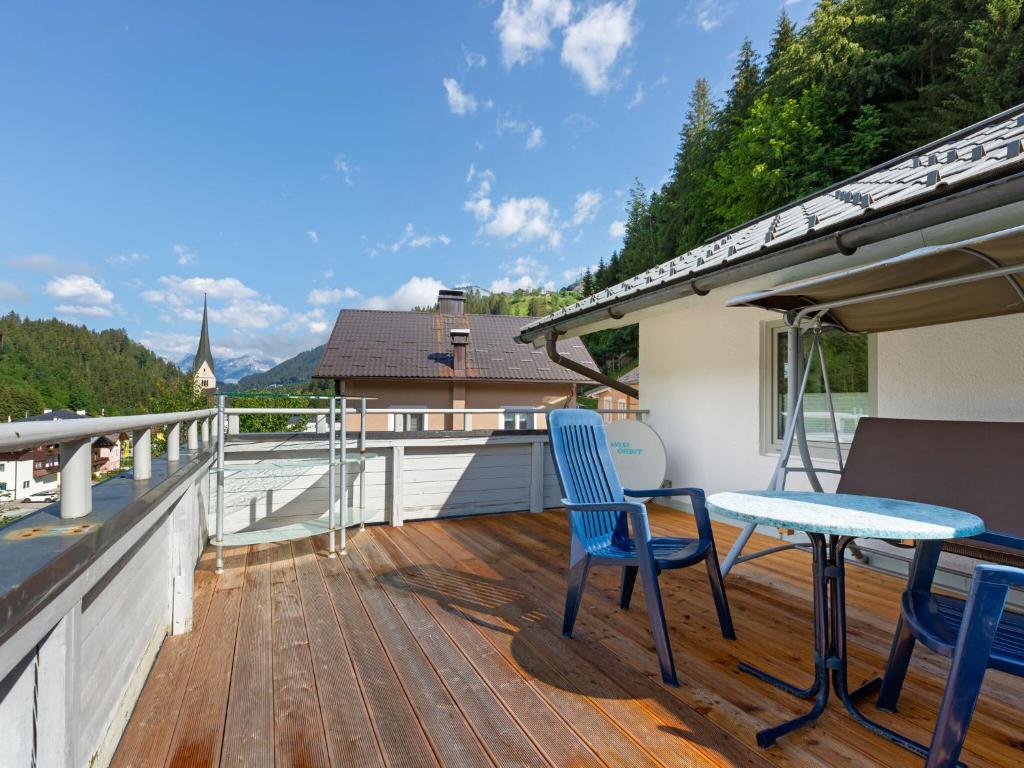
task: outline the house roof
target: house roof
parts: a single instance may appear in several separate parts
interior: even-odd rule
[[[204,294],[204,306],[200,337],[197,352],[194,358],[192,372],[197,373],[205,361],[207,363],[211,371],[215,371],[211,347],[209,339],[207,299]]]
[[[613,307],[675,285],[693,284],[699,278],[745,262],[759,260],[806,242],[836,235],[837,240],[829,244],[831,253],[846,253],[837,233],[853,226],[982,185],[993,180],[1024,172],[1024,108],[1023,104],[827,188],[724,233],[664,263],[551,314],[524,324],[518,340],[529,343],[555,328],[564,333],[570,325],[585,325],[584,315],[595,323],[620,314],[611,312]]]
[[[58,409],[38,414],[15,420],[18,422],[29,422],[50,421],[87,418],[87,414],[81,413],[67,409]]]
[[[514,338],[525,318],[499,315],[451,315],[434,312],[410,312],[343,309],[340,313],[315,375],[319,379],[369,378],[457,379],[453,365],[450,335],[452,329],[469,328],[465,379],[473,380],[560,382],[586,382],[590,380],[551,362],[544,351],[516,344]],[[586,366],[596,367],[580,338],[561,340],[557,345],[560,354]]]
[[[639,368],[637,365],[618,378],[618,382],[631,386],[635,388],[639,388]],[[590,396],[611,388],[605,385],[594,388],[586,392],[586,395]]]

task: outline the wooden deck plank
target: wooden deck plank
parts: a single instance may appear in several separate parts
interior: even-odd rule
[[[193,627],[191,632],[181,635],[167,637],[163,643],[111,763],[114,768],[162,766],[165,762],[189,676],[200,649],[200,640],[209,611],[217,579],[212,551],[204,555],[195,574],[193,598]]]
[[[441,764],[445,766],[490,765],[492,760],[470,726],[460,706],[444,684],[434,664],[445,659],[432,659],[424,651],[411,631],[362,561],[361,551],[370,535],[364,533],[350,537],[348,556],[343,560],[356,591],[409,698]],[[534,749],[532,754],[517,755],[517,765],[541,765],[545,763]]]
[[[807,710],[807,704],[767,685],[763,694],[754,695],[751,686],[757,683],[736,670],[737,662],[745,657],[743,634],[738,627],[739,642],[724,641],[717,626],[700,628],[691,624],[688,611],[679,624],[679,614],[670,607],[673,602],[687,607],[696,600],[711,600],[705,575],[697,569],[684,569],[663,580],[663,599],[668,606],[669,626],[681,686],[666,689],[755,750],[755,731]],[[612,652],[654,682],[660,680],[640,585],[630,611],[620,611],[617,600],[618,574],[612,569],[594,569],[588,583],[589,600],[585,598],[573,639],[591,643],[599,654]],[[488,520],[489,541],[496,538],[507,543],[507,567],[527,568],[537,590],[542,590],[548,600],[565,600],[565,553],[554,548],[548,553],[509,521]],[[840,754],[805,730],[781,742],[771,751],[770,759],[784,758],[797,760],[810,754],[821,765],[877,765],[857,748]],[[665,588],[673,581],[685,583],[685,593],[677,596]],[[746,638],[757,638],[757,647],[762,647],[769,632],[762,636],[751,626]],[[733,600],[734,617],[745,610]],[[892,747],[894,761],[901,757],[899,748]],[[444,534],[459,535],[455,526]],[[830,711],[824,717],[831,718],[837,713]]]
[[[556,766],[585,764],[599,761],[593,751],[551,711],[547,709],[514,668],[507,664],[501,669],[501,661],[464,620],[435,605],[433,610],[418,599],[418,593],[409,583],[409,570],[403,568],[377,543],[359,548],[365,562],[408,625],[426,654],[437,668],[487,750],[498,765],[522,765],[548,762]]]
[[[198,654],[189,676],[165,764],[171,768],[181,768],[216,765],[219,761],[224,731],[224,722],[230,685],[231,665],[235,644],[242,589],[219,589],[215,587],[207,619],[200,635]],[[225,575],[235,584],[236,571],[245,569],[246,547],[225,551]],[[207,663],[214,658],[216,663]]]
[[[310,539],[293,542],[293,553],[300,594],[308,632],[314,672],[332,765],[356,768],[383,768],[384,760],[350,656],[350,651],[333,610],[318,563],[320,557],[316,552]]]
[[[321,558],[320,564],[332,603],[342,629],[359,682],[369,708],[371,719],[387,765],[394,768],[416,768],[439,765],[430,743],[380,640],[349,578],[348,571],[340,561],[341,557]]]
[[[458,606],[471,620],[452,618],[464,631],[479,631],[494,647],[502,659],[537,691],[557,714],[610,765],[650,765],[693,766],[695,754],[678,750],[678,742],[667,730],[688,731],[684,720],[671,714],[663,719],[657,707],[648,707],[639,700],[632,700],[625,690],[593,664],[572,653],[568,643],[541,620],[545,611],[530,603],[528,597],[485,567],[466,571],[466,563],[457,566],[446,552],[430,548],[430,537],[417,526],[409,526],[401,532],[391,532],[383,545],[395,548],[411,564],[424,570],[419,580],[430,590],[442,589],[445,582],[453,585],[438,599]],[[763,761],[739,748],[734,750],[737,760],[718,759],[709,753],[700,755],[706,759],[701,764],[738,765],[764,765]],[[652,697],[658,694],[653,686],[643,693]],[[506,600],[494,600],[495,595],[506,595]],[[437,574],[439,567],[448,570],[448,574]]]
[[[226,768],[272,768],[274,764],[274,700],[270,554],[273,545],[260,544],[250,547],[244,578],[238,630],[232,665],[232,674],[221,762]]]
[[[276,765],[327,768],[330,764],[325,731],[313,671],[305,619],[297,585],[291,545],[287,542],[277,544],[271,549],[272,566],[271,570],[273,667],[274,750]]]
[[[793,624],[797,629],[811,626],[807,555],[793,551],[766,558],[777,573],[770,590],[756,588],[762,561],[746,575],[742,570],[730,580],[730,596],[740,641],[734,651],[723,657],[701,653],[688,666],[703,685],[711,685],[714,679],[704,677],[712,664],[721,664],[723,672],[734,672],[737,660],[753,660],[767,670],[798,681],[809,677],[810,637],[792,642]],[[884,740],[870,735],[833,705],[816,727],[848,745],[847,756],[858,754],[868,766],[889,760],[899,765],[908,754]],[[873,632],[860,621],[861,611],[873,604],[851,608],[850,622],[851,683],[868,679],[884,669],[892,629],[880,627],[873,631],[876,645],[865,647],[862,642]],[[713,606],[707,597],[698,605],[693,597],[708,589],[702,579],[687,580],[685,571],[663,581],[663,598],[666,604],[683,604],[688,608],[687,626],[697,612],[705,614],[704,624],[715,623]],[[866,710],[871,717],[920,741],[928,741],[934,721],[934,707],[913,705],[909,699],[898,715],[879,712],[868,704]],[[738,688],[729,696],[738,703],[745,692],[749,699],[753,685],[762,714],[759,728],[785,716],[772,711],[769,702],[799,714],[806,705],[767,685],[739,675]],[[1001,738],[990,740],[991,729],[985,726],[970,734],[975,744],[968,744],[972,765],[1000,765],[1008,747],[1019,749],[1019,742],[1007,736],[1012,730],[998,729]],[[513,534],[531,533],[532,550],[549,552],[555,559],[562,556],[552,544],[551,520],[520,519]],[[618,584],[614,574],[600,574],[589,588],[603,593],[591,603],[596,611],[614,621]],[[858,594],[858,580],[874,583],[890,581],[890,593],[879,592],[879,601],[897,603],[901,583],[898,579],[858,568],[849,568],[850,594]],[[803,584],[803,599],[783,600],[774,612],[771,607],[779,598],[779,580],[790,581],[789,588]],[[817,749],[818,739],[806,730],[787,737],[791,741]],[[659,509],[659,518],[668,518],[683,526],[693,518]],[[492,537],[510,536],[507,521],[496,521]],[[883,606],[877,605],[863,615],[885,614]],[[941,687],[945,674],[931,676],[934,684]],[[765,620],[775,616],[778,622],[765,631]],[[557,567],[553,559],[542,570],[547,574]],[[719,686],[728,685],[730,678],[718,674]],[[728,526],[720,526],[726,538],[736,530]],[[693,535],[693,530],[685,527],[672,532]],[[728,649],[727,644],[716,644],[706,650]],[[629,630],[640,633],[641,625],[633,622]],[[747,590],[737,590],[735,585],[747,581]],[[689,645],[682,645],[682,653],[689,654]],[[643,642],[643,634],[633,635]],[[766,545],[766,539],[753,546]],[[636,595],[642,602],[642,589]]]
[[[541,513],[412,523],[403,528],[372,528],[352,536],[348,558],[327,559],[318,554],[319,540],[228,550],[225,574],[215,577],[206,552],[196,576],[194,632],[165,641],[116,754],[114,766],[185,765],[366,766],[394,768],[446,765],[749,766],[914,766],[920,761],[856,725],[833,701],[823,719],[765,751],[754,746],[753,733],[809,706],[736,670],[742,659],[798,681],[808,676],[811,641],[808,557],[790,551],[739,566],[727,582],[739,641],[722,640],[703,569],[682,569],[661,582],[681,685],[674,689],[661,684],[640,587],[629,612],[617,609],[618,575],[613,569],[594,569],[573,640],[560,637],[568,535],[563,513]],[[883,669],[897,610],[901,580],[856,567],[848,568],[851,675],[854,683]],[[1024,681],[990,672],[962,757],[973,768],[1001,768],[1024,764],[1019,717]],[[948,662],[923,649],[915,655],[899,714],[866,713],[919,740],[929,737]],[[693,517],[651,505],[652,528],[662,534],[691,535]],[[737,530],[716,524],[720,551],[728,548]],[[752,547],[774,542],[759,536]]]

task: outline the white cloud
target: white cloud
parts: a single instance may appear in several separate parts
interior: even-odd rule
[[[55,306],[54,311],[59,314],[64,315],[78,315],[92,317],[108,317],[112,315],[112,311],[106,307],[85,305],[70,305],[63,304]]]
[[[645,99],[645,91],[642,82],[638,82],[633,97],[628,106],[629,109],[633,109],[643,103]]]
[[[336,175],[340,176],[346,185],[352,186],[354,183],[351,173],[351,169],[348,163],[345,159],[343,155],[336,155],[334,162],[334,167]]]
[[[470,51],[464,45],[462,48],[466,69],[481,68],[486,66],[487,61],[486,56],[482,53]]]
[[[196,261],[197,255],[188,246],[181,244],[175,244],[172,249],[178,265],[184,266]]]
[[[319,244],[319,237],[318,233],[314,230],[307,230],[306,234],[310,241],[314,244]]]
[[[248,299],[233,300],[223,307],[209,307],[210,319],[236,329],[259,329],[266,328],[288,316],[288,310],[283,306],[265,301]],[[201,316],[198,311],[185,311],[182,316],[191,320],[199,320]]]
[[[443,283],[432,277],[425,277],[413,276],[399,287],[394,293],[386,296],[374,296],[367,299],[364,303],[364,307],[368,309],[385,310],[409,310],[418,306],[431,306],[436,302],[438,291],[445,287]]]
[[[447,96],[448,105],[452,113],[461,116],[474,113],[477,108],[477,99],[471,94],[462,90],[461,86],[455,79],[445,77],[442,82]]]
[[[12,282],[4,281],[0,281],[0,301],[19,302],[25,300],[26,296],[19,286]]]
[[[566,29],[561,58],[563,64],[580,76],[587,90],[593,93],[605,92],[610,86],[611,72],[620,53],[632,43],[634,32],[632,15],[635,7],[635,0],[627,0],[621,3],[609,2],[591,8],[581,18]]]
[[[567,283],[573,283],[582,278],[586,271],[589,269],[592,273],[597,271],[599,265],[595,264],[587,266],[581,266],[574,269],[566,270],[562,271],[562,278]]]
[[[105,259],[107,263],[118,266],[127,266],[148,260],[148,255],[136,252],[124,254],[117,254],[110,256]]]
[[[691,0],[687,10],[689,23],[700,27],[703,31],[708,32],[719,27],[735,8],[735,2],[731,0]]]
[[[446,234],[430,235],[417,234],[413,223],[408,223],[405,228],[402,237],[387,247],[391,251],[396,253],[405,247],[415,248],[428,247],[438,244],[444,246],[450,245],[451,240]]]
[[[539,239],[546,239],[551,247],[558,247],[561,242],[561,235],[557,223],[557,211],[553,210],[547,200],[541,197],[534,196],[525,198],[506,198],[494,209],[493,216],[484,227],[486,233],[497,237],[514,238],[520,242],[529,242]]]
[[[148,302],[159,302],[168,300],[172,296],[179,296],[183,294],[194,297],[198,297],[206,294],[213,299],[237,300],[253,298],[258,296],[258,292],[246,285],[236,278],[220,278],[198,277],[183,278],[176,276],[159,277],[159,281],[167,290],[148,290],[143,292],[142,297]]]
[[[543,130],[531,121],[506,117],[501,119],[497,122],[496,131],[498,135],[502,135],[506,133],[521,134],[526,135],[525,146],[526,150],[539,148],[543,144],[544,138]]]
[[[322,334],[329,328],[328,323],[325,318],[325,314],[323,309],[318,307],[305,313],[294,313],[282,327],[288,331],[304,331],[314,334]]]
[[[516,290],[532,290],[538,288],[546,290],[554,290],[554,283],[547,279],[548,268],[532,257],[520,257],[510,264],[503,265],[504,276],[494,280],[490,283],[489,290],[493,293],[510,293]]]
[[[517,64],[525,64],[551,46],[550,37],[554,29],[564,27],[569,21],[572,9],[571,0],[503,0],[502,11],[495,24],[501,44],[503,63],[507,69]]]
[[[114,296],[112,292],[101,285],[92,278],[84,275],[71,275],[64,277],[56,277],[46,285],[46,293],[51,296],[66,301],[64,312],[71,313],[72,306],[77,309],[76,314],[90,314],[80,310],[86,307],[100,308],[109,308],[113,300]],[[110,314],[108,309],[106,315]]]
[[[358,292],[351,288],[320,288],[311,290],[308,295],[307,299],[307,303],[317,306],[333,304],[338,304],[344,299],[350,299],[359,296]]]
[[[625,222],[616,220],[612,222],[609,226],[608,232],[610,237],[615,239],[619,239],[625,236],[626,229],[625,226]]]
[[[596,190],[588,190],[578,195],[575,202],[572,222],[573,226],[579,226],[592,220],[595,216],[602,202],[602,196],[600,192]]]
[[[492,186],[495,180],[495,174],[490,170],[477,171],[475,166],[471,165],[466,178],[466,182],[478,181],[477,189],[471,193],[469,198],[464,204],[463,209],[472,213],[478,221],[486,221],[492,217],[493,209],[490,197]]]

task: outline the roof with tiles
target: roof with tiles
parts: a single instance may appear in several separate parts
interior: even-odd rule
[[[314,378],[336,379],[359,378],[414,379],[457,379],[452,355],[451,330],[470,329],[465,379],[476,380],[587,383],[589,379],[551,362],[545,351],[517,344],[514,338],[524,320],[534,319],[514,316],[458,314],[451,315],[432,312],[353,310],[340,311]],[[597,367],[579,338],[561,340],[557,345],[560,354],[588,367]]]
[[[637,365],[618,378],[618,382],[637,388],[639,387],[639,368]],[[601,386],[592,389],[586,392],[587,396],[591,396],[611,388],[607,386]]]
[[[933,198],[961,191],[995,178],[1024,170],[1024,104],[837,184],[727,232],[671,260],[522,327],[522,332],[538,329],[564,319],[605,307],[610,307],[628,298],[716,271],[729,264],[752,259],[834,231],[869,218],[890,213]]]

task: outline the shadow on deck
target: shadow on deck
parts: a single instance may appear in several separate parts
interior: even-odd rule
[[[833,706],[816,725],[786,737],[769,751],[755,747],[754,732],[803,711],[806,705],[735,670],[744,659],[799,683],[810,679],[811,619],[808,555],[793,550],[739,566],[727,581],[738,641],[722,640],[702,569],[675,570],[661,580],[681,687],[662,686],[639,587],[629,612],[617,609],[617,575],[609,569],[593,570],[573,641],[560,637],[568,533],[562,512],[469,518],[352,532],[346,557],[327,559],[320,538],[228,550],[224,574],[215,576],[208,552],[196,575],[194,632],[166,640],[120,744],[114,766],[234,766],[690,766],[695,765],[876,766],[920,765],[919,759],[862,729]],[[858,567],[847,570],[852,683],[859,683],[883,670],[902,582]],[[1024,759],[1019,713],[1024,681],[990,670],[963,756],[970,766],[1018,766]],[[927,742],[946,671],[945,660],[919,649],[911,668],[898,716],[874,712],[880,721]],[[693,535],[691,516],[652,506],[652,528],[666,534]],[[737,529],[716,525],[719,549],[727,550]]]

